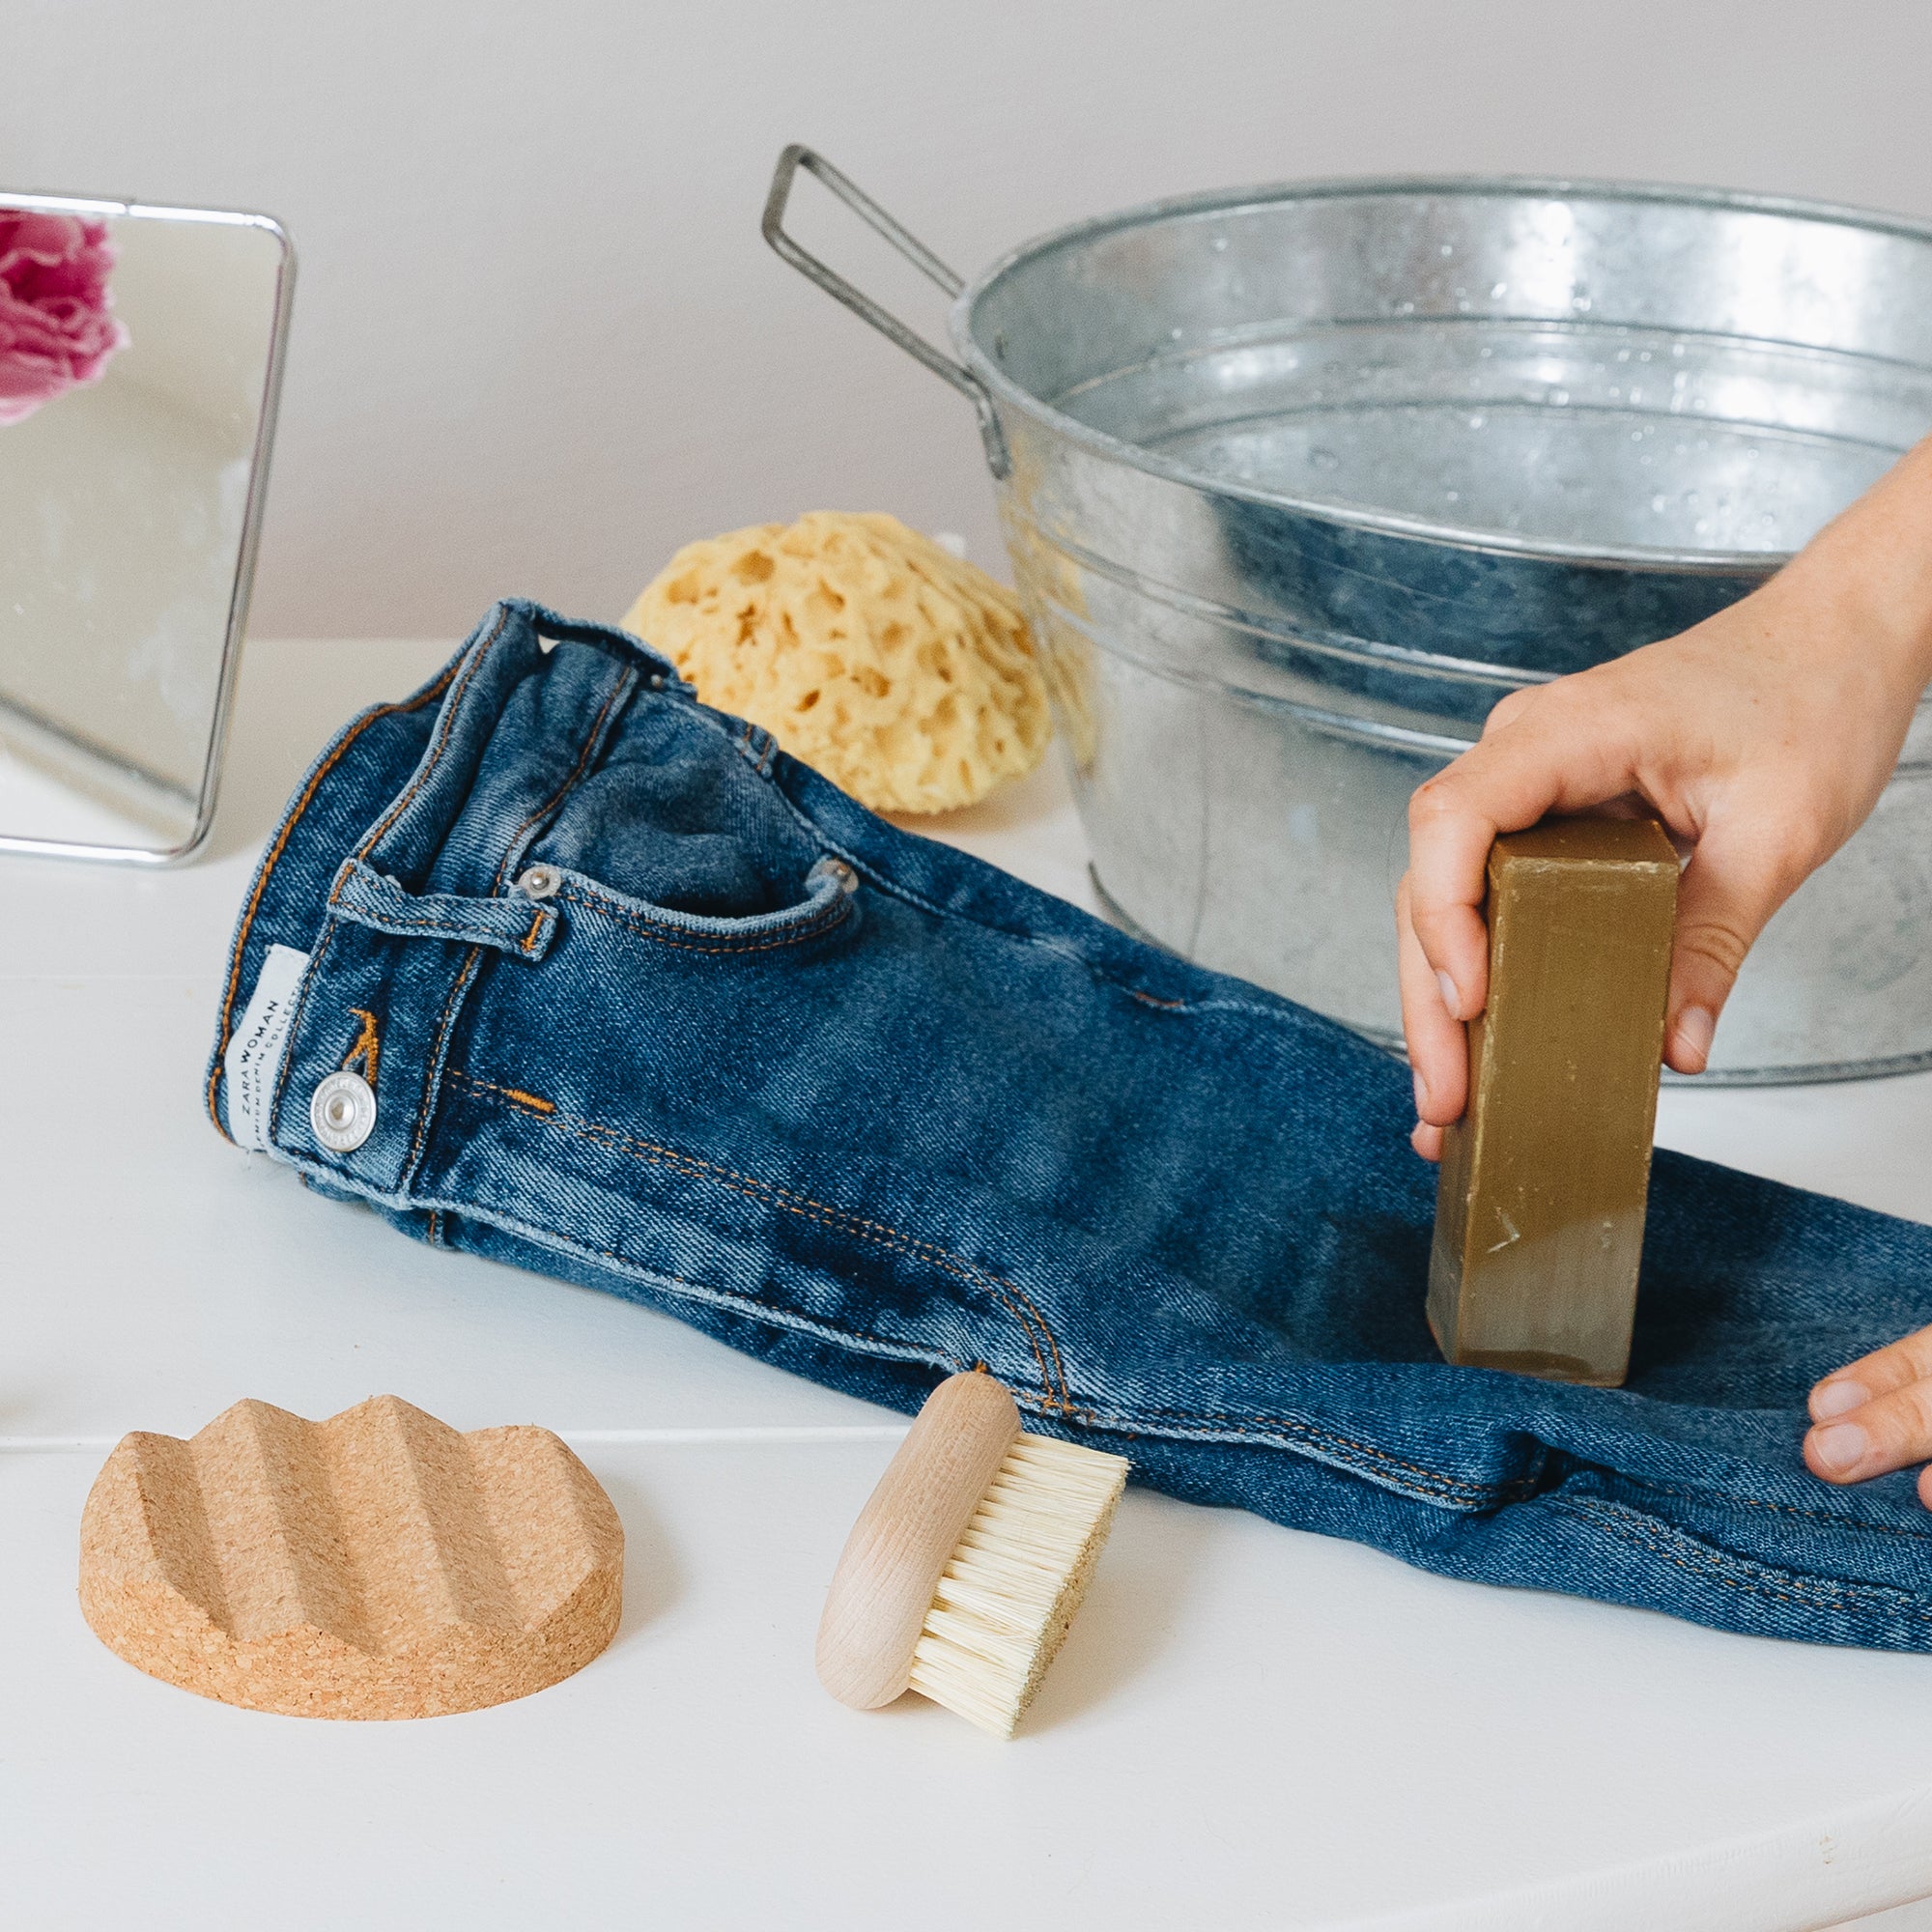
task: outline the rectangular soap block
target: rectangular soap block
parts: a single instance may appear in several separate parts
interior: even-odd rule
[[[1627,1373],[1646,1207],[1679,867],[1664,828],[1645,819],[1559,818],[1496,839],[1489,861],[1490,987],[1486,1010],[1469,1028],[1470,1094],[1463,1119],[1445,1132],[1427,1305],[1430,1325],[1447,1361],[1594,1385],[1619,1385]]]

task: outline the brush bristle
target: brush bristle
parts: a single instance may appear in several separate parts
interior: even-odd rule
[[[1106,1538],[1130,1466],[1124,1459],[1051,1438],[1017,1435],[942,1574],[914,1654],[910,1687],[1000,1737],[1011,1736],[1071,1624]]]

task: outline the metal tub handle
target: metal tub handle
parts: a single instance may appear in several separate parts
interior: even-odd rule
[[[799,244],[782,225],[795,179],[801,169],[811,174],[952,299],[963,291],[963,280],[859,187],[813,150],[791,143],[780,155],[760,224],[764,240],[787,263],[970,399],[976,407],[987,460],[996,478],[1005,479],[1011,469],[1005,440],[988,390],[964,365],[950,357]]]

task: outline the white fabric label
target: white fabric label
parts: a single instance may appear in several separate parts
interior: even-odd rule
[[[228,1126],[233,1139],[244,1150],[268,1151],[269,1113],[299,985],[310,961],[308,953],[275,943],[270,947],[243,1016],[229,1044],[224,1059]]]

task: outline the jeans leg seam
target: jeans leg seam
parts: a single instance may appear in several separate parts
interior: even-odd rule
[[[1600,1468],[1612,1479],[1660,1494],[1720,1507],[1741,1507],[1765,1510],[1827,1523],[1835,1528],[1868,1531],[1921,1542],[1932,1542],[1932,1527],[1917,1528],[1900,1523],[1887,1523],[1745,1494],[1730,1494],[1670,1484],[1596,1464],[1585,1463],[1580,1466]]]
[[[915,1345],[840,1326],[820,1318],[776,1308],[767,1303],[639,1263],[619,1253],[517,1221],[516,1217],[487,1212],[479,1216],[473,1204],[461,1204],[461,1211],[469,1218],[478,1218],[533,1243],[611,1263],[627,1273],[648,1279],[767,1324],[820,1336],[837,1344],[850,1345],[897,1359],[924,1361],[956,1373],[984,1364],[935,1345]],[[436,1203],[437,1214],[455,1211],[457,1204]],[[1022,1393],[1022,1403],[1035,1403],[1040,1398]],[[1058,1407],[1049,1398],[1047,1407]]]
[[[469,1090],[497,1096],[539,1122],[594,1145],[607,1145],[649,1164],[665,1166],[691,1179],[707,1179],[803,1218],[921,1260],[985,1293],[1018,1323],[1036,1360],[1045,1402],[1063,1413],[1070,1409],[1061,1350],[1048,1322],[1032,1298],[1016,1286],[944,1248],[894,1228],[689,1153],[624,1133],[621,1129],[575,1117],[530,1107],[533,1096],[452,1069],[447,1078]]]
[[[1444,1494],[1457,1491],[1473,1499],[1513,1500],[1533,1492],[1539,1474],[1534,1470],[1500,1483],[1485,1483],[1454,1476],[1394,1456],[1378,1445],[1353,1438],[1301,1417],[1244,1416],[1223,1412],[1170,1409],[1144,1405],[1143,1413],[1179,1422],[1245,1427],[1305,1436],[1410,1478]],[[1472,1501],[1471,1507],[1484,1507],[1481,1501]]]
[[[1730,1587],[1804,1605],[1826,1605],[1932,1621],[1932,1606],[1915,1600],[1909,1592],[1882,1585],[1864,1585],[1814,1577],[1727,1551],[1625,1506],[1559,1495],[1550,1498],[1559,1507],[1591,1520],[1618,1538],[1694,1575],[1706,1572]],[[1689,1545],[1697,1561],[1683,1549],[1672,1545]]]
[[[673,1148],[634,1136],[611,1125],[558,1113],[554,1105],[524,1090],[504,1087],[453,1068],[446,1077],[469,1092],[500,1100],[517,1111],[594,1146],[604,1146],[694,1179],[704,1179],[812,1221],[908,1255],[984,1291],[1018,1322],[1036,1358],[1047,1407],[1063,1415],[1083,1414],[1097,1424],[1097,1412],[1075,1404],[1066,1385],[1062,1352],[1050,1323],[1026,1292],[947,1249],[897,1229]],[[1301,1436],[1382,1470],[1384,1482],[1465,1508],[1487,1507],[1533,1492],[1535,1471],[1502,1484],[1478,1484],[1395,1457],[1376,1445],[1346,1436],[1302,1418],[1245,1416],[1146,1407],[1139,1413],[1208,1427],[1218,1423]],[[1131,1429],[1135,1417],[1123,1415],[1117,1420]]]

